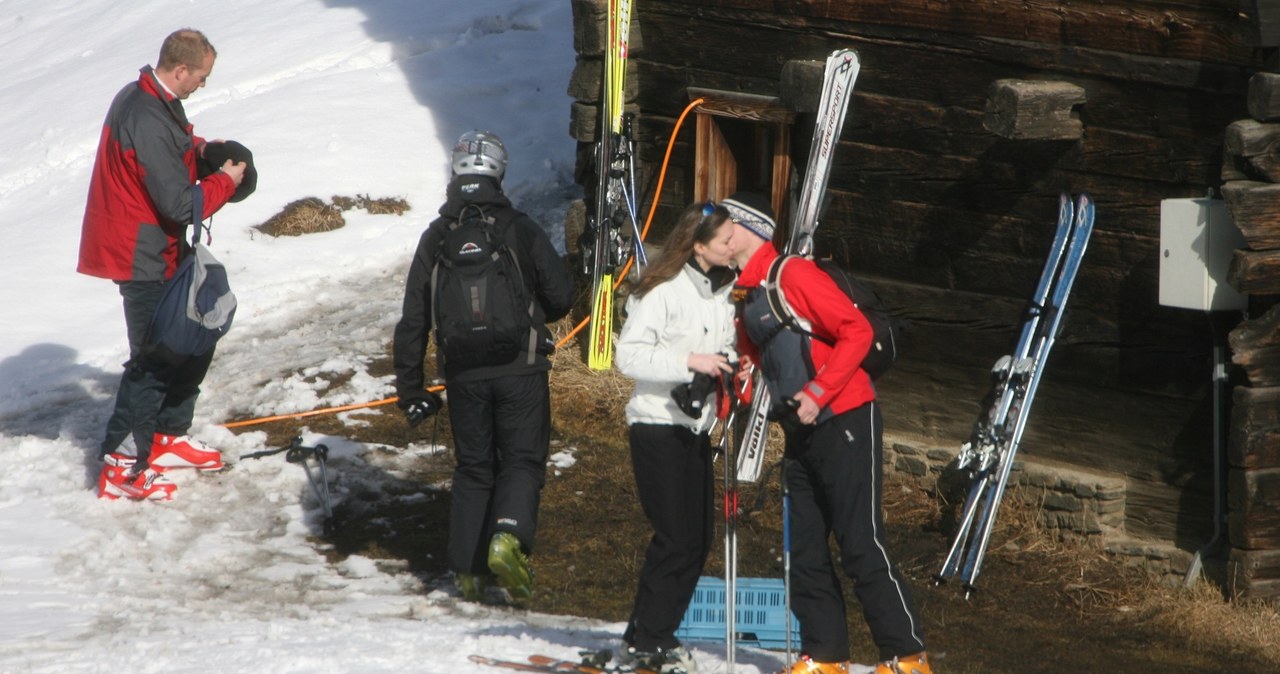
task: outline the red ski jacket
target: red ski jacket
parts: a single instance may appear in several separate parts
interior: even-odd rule
[[[854,409],[875,399],[875,391],[869,375],[859,367],[871,347],[874,332],[865,317],[829,276],[810,260],[799,257],[785,266],[778,282],[795,314],[808,321],[813,332],[829,340],[831,344],[819,339],[810,340],[810,352],[814,377],[801,389],[821,407],[838,414]],[[780,255],[772,243],[765,243],[751,258],[741,271],[735,286],[745,293],[760,286],[765,281],[770,265]],[[763,356],[758,346],[751,341],[745,325],[739,324],[739,351],[748,355],[758,363]],[[791,357],[798,361],[805,356],[799,351],[793,354],[773,354],[777,357]]]
[[[186,227],[192,221],[192,199],[190,190],[197,181],[196,154],[204,139],[194,136],[180,101],[168,94],[158,82],[150,66],[144,67],[138,80],[125,86],[114,98],[103,126],[91,178],[83,223],[77,272],[118,281],[164,281],[173,275],[186,241]],[[220,171],[199,182],[203,193],[203,219],[221,208],[235,192],[234,180]]]

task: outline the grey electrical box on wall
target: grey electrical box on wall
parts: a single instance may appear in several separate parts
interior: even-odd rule
[[[1201,198],[1197,199],[1169,199],[1161,201],[1159,304],[1166,306],[1210,311],[1223,310],[1244,310],[1247,306],[1247,296],[1237,292],[1225,280],[1235,250],[1247,246],[1244,238],[1232,221],[1229,211],[1222,200]]]

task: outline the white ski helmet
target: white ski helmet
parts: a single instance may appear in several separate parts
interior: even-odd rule
[[[494,134],[483,131],[473,130],[463,134],[454,145],[452,152],[452,168],[454,175],[467,175],[476,174],[490,176],[502,180],[507,162],[507,153],[501,140]]]

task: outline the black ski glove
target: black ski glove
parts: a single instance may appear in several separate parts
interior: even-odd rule
[[[696,373],[692,381],[675,387],[671,392],[671,396],[675,401],[680,410],[692,418],[701,418],[707,398],[715,391],[716,379],[708,374]]]
[[[774,402],[768,411],[767,418],[771,421],[778,423],[787,431],[793,432],[803,430],[805,426],[800,421],[798,415],[799,402],[793,398],[789,398],[781,402]]]
[[[438,413],[444,404],[443,399],[437,394],[433,392],[424,392],[422,396],[406,401],[402,400],[399,404],[404,413],[408,426],[413,429],[426,419]]]

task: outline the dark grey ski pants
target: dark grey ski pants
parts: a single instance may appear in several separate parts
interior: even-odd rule
[[[145,346],[146,335],[164,289],[163,282],[128,281],[117,283],[123,302],[130,352],[118,389],[113,410],[100,451],[100,458],[116,450],[129,435],[133,436],[139,462],[144,465],[149,458],[154,434],[158,432],[174,435],[185,435],[192,423],[197,396],[213,357],[212,349],[207,355],[190,358],[180,363],[165,362],[150,356]]]
[[[819,662],[845,661],[850,658],[846,609],[840,583],[829,552],[829,539],[833,534],[841,556],[841,565],[846,575],[855,582],[854,589],[881,660],[925,651],[921,625],[915,613],[909,588],[894,568],[887,551],[882,514],[883,450],[878,406],[874,401],[815,426],[787,432],[784,472],[791,498],[790,517],[792,552],[792,607],[800,623],[803,651]]]
[[[530,374],[503,376],[475,381],[449,382],[447,390],[449,417],[453,435],[456,466],[453,475],[448,559],[451,571],[486,575],[489,542],[494,532],[509,531],[519,539],[525,552],[530,554],[534,547],[540,492],[544,484],[550,433],[549,373],[544,371]]]

